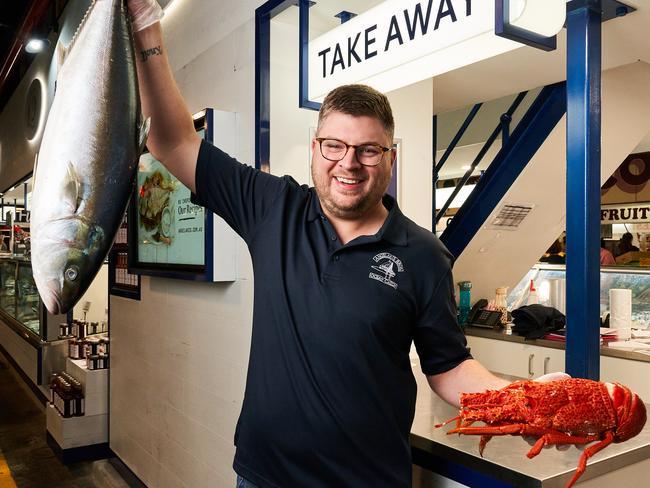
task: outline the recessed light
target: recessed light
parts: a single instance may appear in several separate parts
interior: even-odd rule
[[[41,52],[49,46],[49,40],[45,39],[37,38],[31,38],[27,43],[25,47],[25,51],[31,54],[36,54]]]
[[[461,167],[462,170],[467,170],[471,169],[471,165],[464,165],[462,166]]]

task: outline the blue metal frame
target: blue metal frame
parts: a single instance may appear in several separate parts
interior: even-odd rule
[[[343,10],[334,16],[340,19],[341,23],[342,24],[357,16],[357,14],[355,13]]]
[[[255,43],[256,74],[255,79],[255,167],[266,172],[270,172],[270,41],[270,19],[287,8],[296,5],[295,0],[270,0],[255,10],[255,26],[256,30]]]
[[[432,215],[432,231],[435,235],[436,229],[436,190],[438,178],[438,169],[436,161],[437,155],[437,115],[432,116]]]
[[[463,485],[471,487],[492,488],[514,488],[518,486],[531,486],[532,479],[503,466],[502,471],[508,472],[506,476],[516,481],[516,485],[511,484],[496,478],[485,472],[485,462],[477,461],[474,456],[434,444],[431,440],[423,438],[414,434],[409,435],[413,464]]]
[[[600,267],[599,256],[600,219],[601,127],[601,17],[602,5],[600,0],[577,0],[569,4],[567,20],[567,199],[567,254],[566,271],[567,289],[566,306],[567,326],[566,371],[573,376],[598,380],[600,363],[599,346]]]
[[[445,152],[436,166],[436,174],[440,171],[447,160],[451,153],[454,149],[475,117],[482,105],[482,103],[476,103],[470,111],[468,115],[458,131],[450,143]]]
[[[309,50],[309,9],[312,3],[308,0],[299,0],[299,92],[299,107],[317,111],[321,108],[321,104],[310,100],[308,91],[309,83],[309,64],[308,60]]]
[[[508,145],[503,147],[479,181],[477,186],[443,232],[441,239],[453,255],[458,257],[492,212],[521,172],[566,112],[566,95],[565,82],[544,87],[511,135]]]
[[[495,0],[495,35],[540,49],[547,51],[551,51],[556,49],[556,36],[550,37],[545,37],[533,32],[514,26],[509,23],[509,14],[510,0]]]
[[[460,192],[471,176],[476,167],[481,161],[496,139],[502,130],[503,121],[510,119],[525,97],[528,92],[522,92],[517,95],[506,113],[502,115],[497,126],[488,138],[464,175],[456,187],[436,216],[436,222],[441,219],[455,198]],[[503,148],[506,142],[504,141],[502,146]],[[503,116],[507,116],[505,120]]]

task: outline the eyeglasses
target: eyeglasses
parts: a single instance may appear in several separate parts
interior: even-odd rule
[[[349,148],[353,148],[358,162],[366,166],[377,166],[381,161],[384,154],[392,149],[375,144],[352,145],[336,139],[326,138],[315,138],[319,143],[321,154],[326,160],[337,162],[342,160],[348,152]]]

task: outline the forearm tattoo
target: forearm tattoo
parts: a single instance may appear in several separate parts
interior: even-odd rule
[[[145,62],[152,56],[162,55],[162,48],[160,45],[154,47],[143,50],[140,52],[142,57],[142,61]]]

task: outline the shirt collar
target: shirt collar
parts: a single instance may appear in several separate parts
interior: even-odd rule
[[[384,223],[377,234],[378,239],[383,239],[395,245],[404,246],[408,244],[408,238],[406,220],[399,207],[395,199],[389,195],[384,195],[382,201],[385,207],[388,209],[389,213]],[[310,188],[311,200],[308,211],[307,220],[311,222],[317,219],[325,216],[320,204],[319,199],[314,188]]]

